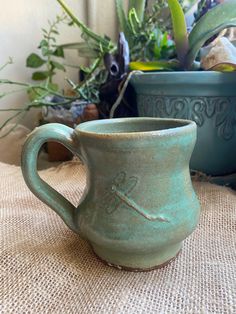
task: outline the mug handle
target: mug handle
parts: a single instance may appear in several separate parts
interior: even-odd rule
[[[37,170],[37,162],[38,154],[43,144],[49,141],[54,141],[63,145],[71,151],[74,155],[78,155],[78,144],[73,137],[74,130],[71,128],[59,123],[50,123],[36,128],[28,137],[23,147],[22,154],[22,171],[25,182],[34,195],[51,208],[60,216],[69,228],[76,232],[78,232],[74,219],[75,211],[77,210],[75,206],[71,204],[68,200],[39,177]]]

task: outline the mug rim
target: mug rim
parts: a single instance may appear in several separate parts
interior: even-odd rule
[[[135,138],[139,137],[160,136],[160,137],[164,136],[168,136],[176,134],[189,132],[196,128],[196,124],[194,121],[185,119],[180,119],[148,117],[131,117],[126,118],[101,119],[84,122],[80,124],[75,128],[75,132],[85,136],[101,138],[120,138],[135,137]],[[89,130],[89,126],[106,125],[115,123],[117,124],[133,122],[148,122],[148,121],[152,122],[156,122],[160,121],[164,123],[174,123],[177,125],[175,126],[164,129],[158,130],[153,129],[149,131],[144,131],[122,132],[98,132],[91,130]]]

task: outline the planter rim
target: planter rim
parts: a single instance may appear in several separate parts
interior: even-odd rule
[[[134,73],[131,77],[130,81],[131,85],[134,84],[164,84],[162,85],[168,84],[177,85],[175,84],[197,85],[206,85],[224,84],[222,85],[233,84],[235,87],[236,79],[236,72],[227,72],[205,71],[174,71],[170,72],[166,72],[150,72]]]
[[[190,75],[194,76],[198,75],[213,76],[236,76],[236,72],[228,72],[210,71],[149,71],[151,72],[134,71],[132,77],[137,76],[144,75],[144,76],[161,75],[183,75],[190,76]]]

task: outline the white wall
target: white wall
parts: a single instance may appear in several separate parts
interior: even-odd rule
[[[9,66],[0,72],[0,77],[18,81],[25,81],[29,82],[32,72],[31,70],[25,67],[25,61],[28,55],[32,52],[37,52],[37,46],[42,37],[41,30],[42,27],[47,27],[47,20],[53,20],[57,14],[60,14],[61,9],[55,0],[1,0],[0,21],[0,66],[6,62],[9,56],[13,58],[14,64]],[[114,39],[116,36],[116,24],[114,0],[64,0],[71,7],[78,17],[86,23],[89,23],[93,29],[102,34],[106,33]],[[61,35],[58,43],[74,42],[80,40],[80,31],[76,28],[64,26],[60,28]],[[0,99],[0,108],[22,107],[27,100],[27,96],[23,93],[7,98]],[[22,123],[31,128],[37,123],[37,115],[33,110]],[[76,53],[71,52],[66,55],[68,63],[75,64],[84,61],[79,59]],[[70,70],[67,75],[73,80],[77,81],[77,70]],[[65,86],[64,75],[57,76],[57,81],[61,87]],[[0,123],[6,119],[7,114],[0,112]],[[0,93],[7,90],[6,86],[0,88]]]

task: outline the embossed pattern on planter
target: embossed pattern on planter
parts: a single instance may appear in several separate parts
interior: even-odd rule
[[[211,97],[207,96],[201,97],[191,97],[169,96],[145,95],[139,94],[137,97],[139,116],[148,116],[166,118],[177,118],[193,120],[197,123],[198,127],[202,127],[207,119],[213,119],[214,126],[219,137],[225,140],[231,140],[236,134],[236,97]]]

